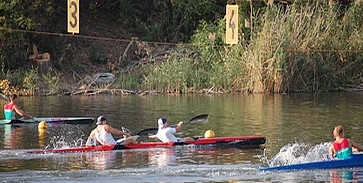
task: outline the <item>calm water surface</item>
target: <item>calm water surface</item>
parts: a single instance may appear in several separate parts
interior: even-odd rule
[[[207,112],[210,116],[207,124],[186,124],[183,132],[178,136],[202,136],[206,130],[211,129],[219,136],[263,135],[268,139],[264,145],[256,149],[242,149],[230,148],[222,149],[189,147],[161,148],[138,150],[124,150],[105,152],[33,155],[26,154],[26,150],[33,149],[51,148],[60,144],[75,146],[82,144],[94,125],[76,125],[54,124],[49,125],[47,130],[38,130],[37,124],[15,125],[0,125],[0,182],[143,182],[340,182],[363,181],[363,169],[279,172],[260,172],[259,168],[268,166],[318,160],[322,159],[327,153],[327,148],[332,138],[331,129],[338,124],[343,124],[346,128],[346,135],[358,142],[363,143],[362,123],[363,93],[332,93],[315,95],[307,94],[277,95],[248,95],[236,94],[214,95],[188,95],[176,96],[154,95],[139,96],[135,95],[119,96],[104,95],[98,96],[80,96],[24,97],[20,98],[22,109],[36,117],[97,117],[102,114],[107,116],[109,123],[118,128],[126,127],[135,133],[145,128],[155,127],[158,117],[165,116],[171,124],[187,120],[196,115]],[[148,141],[149,139],[139,138],[138,141]]]

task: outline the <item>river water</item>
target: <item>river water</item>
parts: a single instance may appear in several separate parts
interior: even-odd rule
[[[332,139],[332,128],[340,123],[346,127],[346,135],[362,144],[363,93],[354,92],[350,93],[296,94],[284,95],[256,95],[234,94],[212,95],[122,95],[26,97],[20,97],[21,108],[31,115],[38,117],[92,117],[96,118],[100,115],[106,115],[108,123],[117,128],[126,127],[135,133],[146,128],[155,127],[158,117],[165,116],[171,124],[187,120],[196,115],[205,113],[209,114],[209,122],[204,124],[186,124],[180,136],[202,136],[206,130],[211,129],[219,136],[241,136],[259,135],[266,136],[267,141],[260,148],[252,149],[224,148],[225,149],[192,147],[158,148],[152,149],[60,154],[27,154],[26,150],[51,148],[60,144],[74,146],[82,144],[95,124],[68,125],[64,124],[49,124],[47,130],[38,130],[37,124],[13,125],[0,125],[0,182],[137,182],[340,182],[363,181],[363,169],[274,172],[263,172],[258,169],[269,166],[319,160],[326,156],[329,143]],[[151,139],[140,137],[138,141],[147,141]]]

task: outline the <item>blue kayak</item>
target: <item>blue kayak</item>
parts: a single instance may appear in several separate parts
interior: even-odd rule
[[[331,160],[322,161],[316,162],[312,162],[296,164],[278,166],[272,167],[262,168],[259,170],[264,171],[272,171],[277,170],[275,171],[288,170],[301,170],[322,169],[329,169],[348,168],[363,167],[363,154],[354,154],[349,157],[349,158],[342,160],[335,159]]]

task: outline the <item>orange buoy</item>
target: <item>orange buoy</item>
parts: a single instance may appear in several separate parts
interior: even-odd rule
[[[204,135],[205,138],[211,138],[215,137],[215,133],[211,130],[207,130]]]
[[[41,121],[38,125],[38,129],[47,129],[47,125],[45,121]]]

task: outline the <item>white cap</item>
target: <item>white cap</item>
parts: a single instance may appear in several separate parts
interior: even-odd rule
[[[106,117],[102,115],[100,116],[99,116],[97,120],[96,125],[100,125],[102,122],[106,120]]]
[[[165,123],[167,122],[166,118],[164,117],[162,117],[158,119],[158,125],[159,129],[163,128]]]

